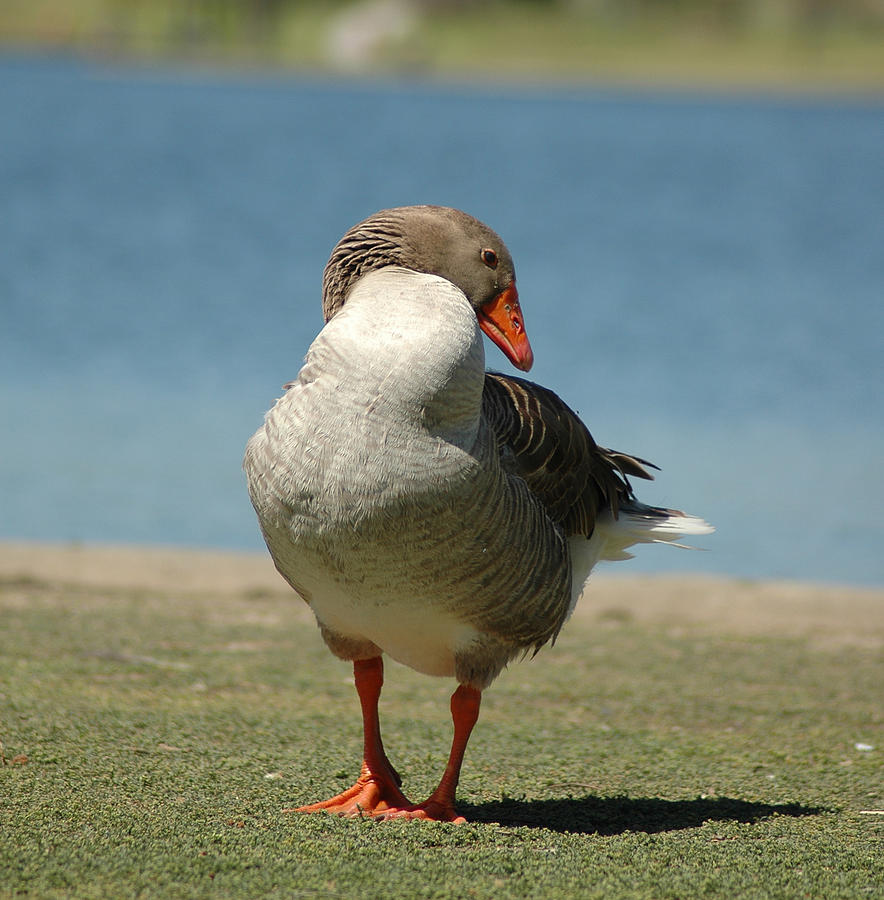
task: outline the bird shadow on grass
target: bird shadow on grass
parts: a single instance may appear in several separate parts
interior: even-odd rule
[[[782,804],[756,803],[725,797],[684,800],[668,800],[656,798],[603,797],[587,795],[579,798],[528,800],[507,799],[475,805],[459,803],[459,810],[470,822],[493,823],[505,826],[540,827],[559,832],[594,834],[609,836],[630,832],[658,833],[699,827],[709,821],[730,821],[750,823],[775,815],[798,817],[817,815],[826,810],[794,803]]]

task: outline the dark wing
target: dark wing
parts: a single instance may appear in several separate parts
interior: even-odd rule
[[[616,516],[621,505],[634,497],[627,476],[654,479],[645,467],[654,465],[635,456],[599,447],[577,415],[553,392],[524,379],[487,372],[483,395],[483,414],[497,438],[504,467],[523,479],[531,491],[543,504],[549,516],[562,527],[567,535],[591,535],[599,512],[607,508]]]

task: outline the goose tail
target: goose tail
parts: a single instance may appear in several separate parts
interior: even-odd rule
[[[664,543],[684,549],[697,550],[694,546],[682,542],[683,537],[711,534],[715,528],[703,519],[678,510],[651,506],[633,500],[621,506],[617,517],[606,517],[598,521],[597,527],[605,541],[599,558],[607,560],[622,560],[634,557],[628,548],[640,543]]]

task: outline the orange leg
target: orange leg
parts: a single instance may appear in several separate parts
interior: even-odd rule
[[[466,820],[457,814],[454,807],[455,793],[466,747],[473,728],[478,718],[481,698],[481,691],[461,683],[452,696],[451,701],[451,710],[454,727],[454,735],[448,761],[440,783],[427,800],[420,804],[410,805],[380,813],[383,818],[399,818],[422,819],[451,822],[455,824],[463,824]]]
[[[383,682],[383,659],[379,656],[370,659],[354,661],[354,679],[362,710],[364,733],[364,759],[359,777],[353,786],[346,791],[325,801],[298,808],[296,812],[311,812],[324,811],[345,816],[350,816],[382,814],[389,810],[397,810],[410,807],[410,803],[400,790],[401,779],[387,758],[381,740],[378,712],[378,703]]]

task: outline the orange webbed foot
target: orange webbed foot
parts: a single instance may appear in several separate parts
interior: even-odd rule
[[[458,814],[452,805],[429,799],[423,803],[410,805],[377,813],[374,817],[385,820],[393,819],[420,820],[424,821],[445,822],[457,825],[465,824],[467,820]]]
[[[399,788],[399,778],[391,766],[389,773],[374,773],[364,763],[359,777],[351,788],[327,800],[297,808],[284,810],[284,812],[299,812],[303,813],[324,812],[347,817],[383,815],[389,811],[408,808],[412,805]]]

